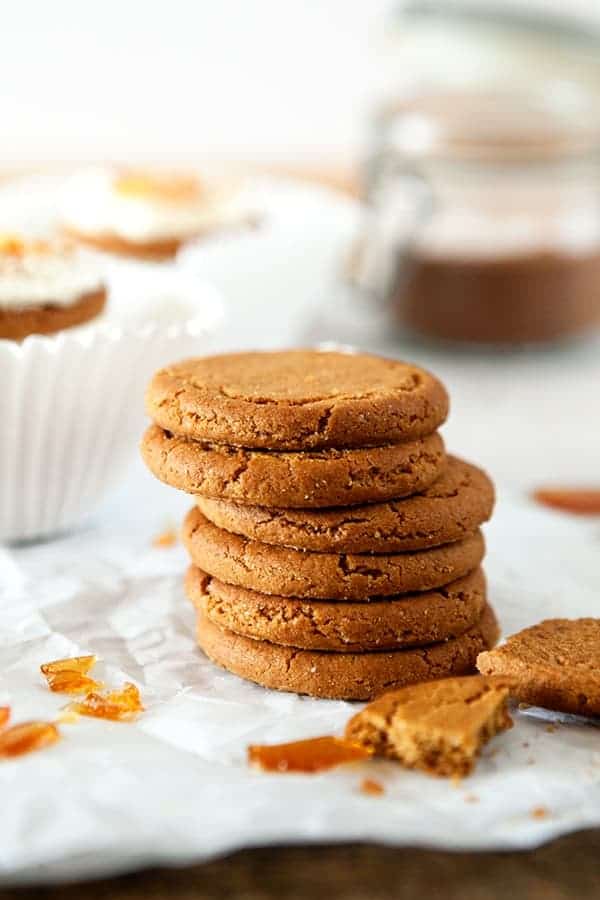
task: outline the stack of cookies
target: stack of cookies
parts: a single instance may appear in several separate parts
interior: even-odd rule
[[[235,354],[184,361],[157,372],[147,391],[147,410],[154,421],[143,438],[142,453],[151,471],[165,483],[194,495],[195,504],[183,524],[183,539],[192,561],[186,580],[186,592],[198,610],[198,644],[214,662],[236,674],[270,688],[338,699],[367,699],[401,685],[473,671],[478,653],[496,643],[497,627],[480,566],[485,550],[479,526],[492,515],[494,486],[480,469],[446,454],[438,429],[448,414],[448,397],[441,382],[415,365],[368,355],[312,351]]]

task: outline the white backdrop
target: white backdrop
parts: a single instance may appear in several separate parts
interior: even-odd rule
[[[98,160],[106,157],[184,160],[213,156],[247,159],[349,161],[358,149],[364,125],[362,114],[378,75],[374,47],[379,46],[387,9],[396,5],[392,0],[88,0],[8,0],[0,5],[0,119],[1,125],[0,166],[18,166],[44,161]],[[564,0],[471,0],[474,6],[504,3],[530,10],[554,6],[565,14],[600,16],[598,0],[570,0],[567,11]]]
[[[389,0],[202,0],[107,0],[100,2],[20,0],[3,5],[0,32],[0,118],[2,125],[1,159],[4,163],[120,156],[189,158],[222,154],[245,159],[269,155],[283,158],[314,155],[322,158],[343,156],[355,145],[361,124],[357,112],[368,86],[367,34]]]

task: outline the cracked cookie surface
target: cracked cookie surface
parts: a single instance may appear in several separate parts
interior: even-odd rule
[[[446,459],[443,441],[437,433],[418,440],[381,447],[295,452],[260,451],[198,442],[168,432],[155,424],[147,429],[142,441],[141,450],[145,462],[155,476],[169,485],[194,494],[263,506],[310,508],[361,503],[405,496],[427,488],[443,471]]]
[[[217,526],[233,533],[268,543],[315,551],[360,553],[364,552],[387,553],[411,551],[460,540],[474,531],[491,516],[494,503],[494,487],[484,471],[451,455],[441,475],[421,493],[403,499],[348,508],[324,509],[316,511],[269,508],[200,497],[196,501],[203,514]]]
[[[480,619],[486,602],[485,577],[480,569],[438,590],[365,603],[330,602],[273,596],[226,584],[207,575],[192,564],[187,573],[185,586],[188,599],[214,624],[250,638],[298,648],[342,652],[358,652],[372,650],[397,649],[428,644],[456,637],[475,625]]]
[[[478,653],[494,645],[498,636],[498,626],[493,610],[487,605],[479,623],[455,639],[421,648],[363,653],[337,653],[293,649],[251,639],[215,625],[199,611],[197,633],[200,647],[214,663],[241,677],[268,688],[325,698],[347,700],[369,700],[386,691],[422,681],[469,673],[473,670]]]
[[[499,676],[511,679],[511,692],[520,702],[564,712],[589,716],[600,716],[600,618],[582,618],[578,619],[548,619],[510,636],[506,642],[491,652],[482,653],[477,662],[481,674]]]
[[[353,554],[319,553],[274,546],[235,535],[218,528],[206,519],[197,507],[193,507],[184,519],[182,538],[194,564],[219,580],[269,594],[299,597],[338,600],[361,600],[435,588],[445,585],[476,569],[482,561],[485,548],[482,533],[478,531],[457,542],[429,549],[400,554]]]
[[[153,377],[146,394],[146,408],[150,417],[167,431],[199,440],[244,447],[283,450],[301,450],[330,447],[345,448],[397,443],[431,434],[445,421],[448,411],[448,398],[445,388],[433,375],[412,364],[370,355],[311,350],[249,352],[186,360],[159,370]]]

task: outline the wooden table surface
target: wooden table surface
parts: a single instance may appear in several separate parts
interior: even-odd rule
[[[462,854],[361,845],[306,847],[247,850],[207,864],[179,870],[156,870],[78,885],[0,890],[0,900],[150,900],[167,897],[171,900],[243,900],[360,900],[377,900],[418,898],[424,900],[569,900],[600,898],[600,830],[565,837],[536,851],[524,853]]]
[[[246,850],[206,864],[177,870],[159,869],[77,885],[0,889],[0,900],[151,900],[167,897],[171,900],[217,900],[235,898],[246,900],[293,900],[297,898],[337,900],[422,898],[426,900],[569,900],[600,899],[600,829],[566,836],[535,851],[523,853],[454,853],[364,845],[286,847]],[[321,182],[356,197],[359,184],[351,172],[280,166],[278,172]]]

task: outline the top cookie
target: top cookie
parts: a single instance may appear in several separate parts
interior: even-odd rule
[[[345,448],[374,445],[413,439],[432,433],[445,421],[448,411],[448,396],[442,384],[429,373],[411,364],[369,355],[309,350],[274,352],[249,352],[186,360],[158,371],[151,381],[146,396],[146,411],[163,429],[200,440],[254,448],[297,450],[332,447]]]

